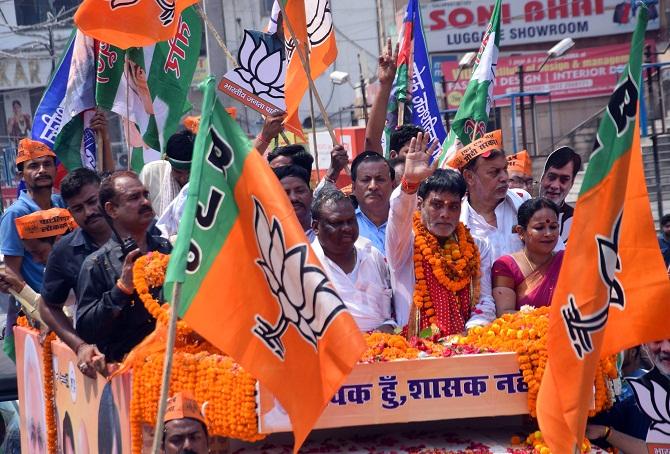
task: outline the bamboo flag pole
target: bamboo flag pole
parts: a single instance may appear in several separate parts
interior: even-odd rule
[[[308,46],[308,43],[299,43],[294,32],[294,30],[286,13],[284,3],[280,0],[276,2],[280,8],[282,15],[282,20],[286,25],[292,39],[297,43],[295,48],[297,52],[304,70],[307,76],[310,91],[312,92],[319,108],[325,124],[331,137],[333,146],[337,144],[336,136],[329,118],[319,94],[311,77],[311,73],[309,67],[308,57],[304,52],[302,45]]]
[[[318,147],[316,131],[316,124],[314,110],[314,96],[311,84],[309,87],[310,101],[310,106],[311,124],[313,144],[315,164],[317,175],[317,182],[321,179],[319,166]],[[309,62],[309,58],[307,58],[307,65],[306,70],[307,76],[311,81],[311,68]],[[309,56],[309,51],[307,43],[305,43],[305,53]],[[335,139],[333,139],[333,144],[335,143]]]
[[[168,333],[162,378],[161,391],[159,401],[158,415],[157,413],[151,453],[158,454],[161,446],[162,436],[164,425],[164,419],[167,403],[174,351],[174,346],[176,334],[176,328],[179,309],[182,283],[175,281],[172,295],[170,319],[168,325]]]

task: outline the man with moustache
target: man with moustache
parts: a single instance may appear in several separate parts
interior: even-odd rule
[[[362,332],[375,331],[391,332],[396,325],[392,315],[392,293],[388,268],[384,257],[367,239],[359,237],[358,225],[352,201],[340,191],[324,189],[317,197],[312,206],[313,229],[317,238],[312,243],[312,249],[319,259],[341,298]]]
[[[462,176],[454,170],[436,169],[437,162],[428,163],[437,143],[428,148],[429,135],[420,133],[410,142],[400,186],[395,189],[391,197],[388,227],[386,234],[387,255],[393,287],[396,319],[399,326],[407,326],[408,336],[418,335],[423,329],[437,327],[440,336],[456,334],[477,325],[483,325],[495,319],[495,306],[491,293],[491,251],[486,239],[472,236],[459,220],[461,213],[461,202],[467,187]]]
[[[313,197],[312,192],[309,186],[309,173],[303,168],[296,165],[289,165],[275,168],[273,170],[285,191],[294,209],[296,215],[304,231],[310,242],[314,241],[315,235],[312,226],[311,206]]]
[[[77,334],[72,324],[63,311],[63,307],[71,291],[77,291],[77,278],[85,258],[97,250],[109,240],[111,231],[109,226],[101,212],[98,195],[101,179],[95,171],[85,168],[78,168],[67,174],[61,183],[61,195],[68,207],[69,212],[80,227],[62,238],[55,245],[50,255],[46,267],[41,295],[38,306],[40,314],[45,323],[77,354],[79,369],[88,376],[95,377],[96,368],[101,371],[104,366],[104,357],[95,346],[84,342]]]
[[[84,374],[94,378],[96,371],[104,369],[104,358],[95,345],[87,344],[77,335],[72,323],[62,310],[71,291],[76,291],[77,277],[84,259],[109,240],[111,231],[100,210],[98,195],[100,178],[95,171],[85,168],[78,168],[67,174],[61,182],[61,195],[68,207],[69,213],[79,227],[61,238],[54,244],[46,264],[41,294],[37,300],[40,318],[45,323],[77,354],[79,368]],[[5,290],[9,285],[19,292],[24,283],[7,275],[0,275],[0,290]]]
[[[52,193],[53,185],[56,173],[55,153],[43,143],[26,138],[19,142],[17,153],[16,164],[19,174],[23,178],[27,189],[21,191],[18,199],[5,211],[0,221],[0,253],[3,254],[7,270],[16,277],[23,279],[36,293],[41,290],[44,271],[44,265],[37,262],[31,254],[25,249],[16,229],[15,222],[16,218],[41,210],[57,207],[64,208],[64,203],[61,197]],[[7,323],[6,336],[3,348],[10,358],[14,357],[12,328],[19,310],[15,304],[10,304],[7,315]]]
[[[385,255],[385,238],[389,209],[389,199],[394,186],[395,172],[386,159],[374,151],[366,151],[356,156],[351,165],[352,193],[355,197],[358,204],[356,214],[360,235],[373,243],[371,244]]]
[[[167,254],[172,250],[169,242],[159,236],[152,235],[150,230],[155,214],[149,200],[149,193],[133,171],[117,171],[102,180],[98,196],[102,211],[111,222],[112,234],[109,240],[99,249],[85,259],[78,277],[77,290],[78,298],[76,332],[85,342],[96,345],[108,362],[119,362],[136,345],[154,330],[155,321],[145,308],[134,289],[133,280],[133,262],[142,255],[152,250]]]
[[[470,230],[473,237],[488,241],[491,248],[491,260],[494,261],[504,255],[508,255],[520,250],[523,246],[519,237],[513,230],[517,223],[517,212],[524,199],[515,192],[509,189],[508,163],[502,145],[502,133],[500,129],[487,134],[456,151],[448,165],[460,171],[467,185],[467,197],[463,199],[460,219]]]
[[[581,168],[581,157],[570,147],[564,146],[557,149],[549,155],[545,164],[543,173],[540,183],[540,195],[553,201],[559,208],[559,225],[560,229],[559,234],[563,244],[567,243],[568,238],[574,214],[574,208],[565,202],[565,200],[573,185],[577,174]]]

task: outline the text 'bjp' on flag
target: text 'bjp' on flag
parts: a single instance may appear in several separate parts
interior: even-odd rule
[[[548,364],[543,375],[537,405],[540,429],[552,452],[573,452],[583,441],[590,404],[593,399],[593,385],[598,363],[601,358],[647,342],[670,338],[670,323],[658,323],[670,314],[670,285],[656,239],[642,164],[639,124],[639,102],[642,56],[648,13],[646,8],[640,7],[635,31],[632,40],[629,61],[612,94],[596,136],[595,143],[576,206],[573,224],[558,283],[552,300],[548,344]]]
[[[195,144],[188,196],[167,275],[166,282],[182,282],[181,316],[197,332],[236,360],[274,394],[290,417],[296,440],[295,449],[299,448],[328,402],[361,356],[366,346],[357,327],[311,249],[307,239],[280,184],[263,158],[251,145],[241,128],[230,118],[216,97],[213,78],[205,82],[202,116]]]

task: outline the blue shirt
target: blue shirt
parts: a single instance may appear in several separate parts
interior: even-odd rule
[[[356,216],[359,228],[359,235],[367,239],[385,256],[385,237],[387,222],[384,222],[381,226],[377,226],[358,208],[355,209]]]
[[[662,237],[659,237],[659,244],[663,257],[666,267],[670,266],[670,241],[668,241],[664,236],[660,236]]]
[[[35,291],[39,293],[41,290],[44,271],[44,266],[35,262],[30,254],[24,249],[22,241],[19,237],[15,224],[15,219],[19,217],[41,210],[26,190],[20,192],[19,197],[5,212],[0,220],[0,253],[6,256],[16,256],[23,257],[21,268],[21,274],[26,283]],[[60,195],[52,194],[51,198],[52,206],[57,207],[64,208],[65,205]]]

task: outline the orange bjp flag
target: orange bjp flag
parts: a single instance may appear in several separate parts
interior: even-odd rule
[[[216,98],[213,78],[206,82],[201,120],[195,143],[188,196],[165,282],[182,282],[180,315],[197,332],[232,357],[274,394],[290,417],[298,450],[323,410],[365,350],[363,337],[313,252],[292,207],[279,182],[262,156],[252,148],[243,131],[227,114]]]
[[[141,47],[167,40],[175,36],[182,11],[199,0],[84,0],[75,14],[74,20],[78,28],[85,34],[101,41],[123,49],[131,47]]]
[[[280,10],[277,2],[281,1],[287,16],[282,22],[290,22],[290,29],[296,34],[293,38],[287,25],[283,23],[283,32],[286,44],[287,57],[288,61],[285,83],[285,93],[287,116],[285,127],[292,132],[304,137],[298,113],[301,102],[309,86],[307,74],[298,54],[297,45],[301,45],[304,55],[306,42],[311,79],[315,80],[334,62],[337,56],[337,49],[330,5],[330,0],[276,0],[268,27],[268,31],[276,32]]]
[[[597,365],[600,358],[643,343],[670,338],[670,284],[657,243],[642,164],[638,110],[643,43],[647,20],[647,9],[640,6],[628,64],[611,97],[597,134],[595,144],[576,206],[570,237],[551,307],[548,341],[548,364],[541,383],[537,405],[538,420],[544,438],[553,453],[573,453],[582,444],[590,404],[593,400],[593,386]]]

